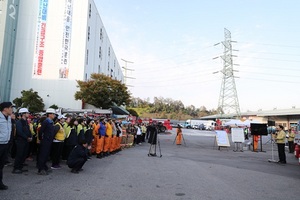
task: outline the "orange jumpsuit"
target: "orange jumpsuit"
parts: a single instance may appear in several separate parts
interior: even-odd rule
[[[253,135],[253,141],[254,139],[253,147],[254,145],[253,150],[253,151],[257,151],[258,146],[258,142],[260,137],[259,135]]]
[[[106,136],[108,137],[105,137],[104,142],[104,150],[105,154],[106,152],[110,152],[111,148],[111,144],[112,132],[112,126],[108,123],[106,123]]]
[[[176,144],[177,145],[181,145],[182,136],[182,132],[181,128],[177,128]]]

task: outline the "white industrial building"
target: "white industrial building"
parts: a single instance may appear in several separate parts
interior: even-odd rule
[[[20,1],[18,7],[18,19],[11,82],[10,94],[9,101],[21,96],[21,91],[32,89],[37,92],[43,99],[46,107],[54,104],[64,108],[82,108],[82,102],[74,100],[74,94],[78,90],[76,80],[88,80],[91,73],[102,73],[123,82],[124,76],[106,32],[95,4],[93,0],[28,0],[24,1]]]

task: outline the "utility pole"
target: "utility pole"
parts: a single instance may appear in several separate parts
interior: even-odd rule
[[[239,104],[237,92],[236,88],[235,79],[234,72],[238,72],[237,71],[233,69],[233,61],[232,57],[237,57],[234,55],[232,55],[232,51],[234,51],[232,48],[232,42],[237,42],[231,40],[231,32],[225,28],[224,29],[225,40],[222,43],[224,47],[224,51],[222,56],[220,56],[223,60],[223,67],[222,71],[214,72],[215,73],[221,72],[223,74],[220,92],[218,104],[218,108],[221,116],[224,114],[235,114],[236,117],[239,118],[241,117]],[[214,44],[216,45],[220,44],[219,42],[218,44]]]
[[[134,87],[131,85],[127,85],[127,79],[136,79],[133,77],[128,77],[127,74],[128,71],[134,71],[134,69],[127,68],[127,63],[133,63],[135,62],[124,60],[126,59],[120,59],[125,62],[125,67],[121,67],[123,68],[125,73],[124,80],[125,85],[129,87]]]

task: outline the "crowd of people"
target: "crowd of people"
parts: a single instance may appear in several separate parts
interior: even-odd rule
[[[123,133],[133,135],[134,140],[132,145],[140,145],[149,137],[147,134],[147,128],[145,124],[139,124],[135,125],[129,124],[123,127],[121,122],[107,117],[90,118],[88,117],[68,115],[57,115],[54,109],[50,108],[46,110],[46,114],[42,116],[38,115],[32,116],[27,108],[20,108],[18,113],[13,113],[13,104],[9,102],[0,103],[0,190],[5,190],[9,188],[2,182],[3,174],[3,167],[9,164],[13,165],[12,173],[17,174],[21,174],[27,171],[25,161],[32,161],[36,159],[37,175],[47,175],[54,170],[61,168],[61,161],[65,160],[72,173],[79,173],[86,161],[94,155],[100,159],[113,154],[121,150],[122,136]],[[9,157],[14,158],[14,163],[9,162]],[[51,168],[46,164],[51,161]]]

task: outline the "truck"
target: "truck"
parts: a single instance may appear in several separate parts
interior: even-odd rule
[[[191,128],[203,130],[214,130],[214,128],[216,124],[213,120],[207,120],[193,119],[189,119],[184,123],[184,127],[188,129]]]

